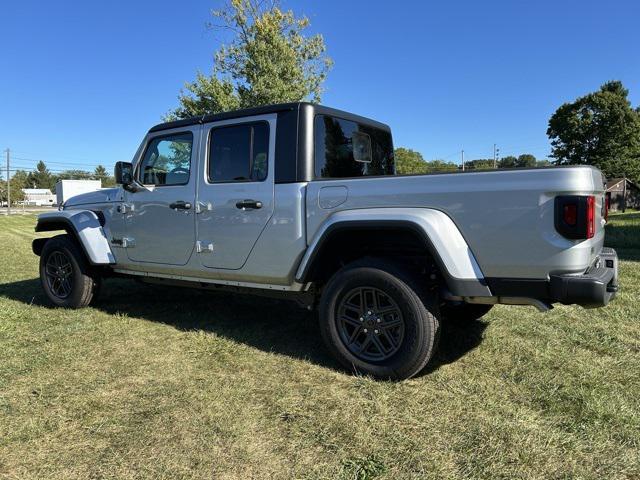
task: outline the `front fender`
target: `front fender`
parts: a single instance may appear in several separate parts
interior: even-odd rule
[[[473,253],[457,227],[448,215],[438,210],[426,208],[372,208],[340,211],[333,214],[323,223],[314,236],[297,270],[296,281],[304,282],[316,256],[322,247],[323,242],[336,230],[344,228],[387,226],[409,227],[415,231],[424,239],[426,247],[439,265],[453,294],[463,296],[492,296],[482,273]]]
[[[112,252],[98,216],[97,214],[89,210],[62,210],[64,211],[47,212],[39,215],[35,229],[36,232],[54,231],[63,230],[75,237],[80,244],[91,264],[98,265],[115,264],[115,258]],[[42,242],[40,241],[37,248],[41,251]],[[34,243],[34,253],[37,247]]]

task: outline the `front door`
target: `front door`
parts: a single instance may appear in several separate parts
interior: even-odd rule
[[[136,180],[145,187],[138,192],[127,192],[125,207],[127,254],[131,261],[173,265],[186,265],[193,251],[195,243],[195,192],[200,125],[178,130],[160,133],[148,139],[143,155],[135,167]]]
[[[207,139],[204,172],[200,179],[198,198],[197,231],[199,256],[204,267],[222,269],[241,269],[249,256],[253,247],[272,216],[274,205],[274,154],[276,119],[275,115],[266,115],[237,120],[220,122],[205,126],[202,135]]]

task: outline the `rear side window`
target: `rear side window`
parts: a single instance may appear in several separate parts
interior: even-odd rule
[[[260,123],[244,124],[215,128],[211,130],[209,142],[208,178],[210,182],[227,182],[262,181],[266,179],[268,170],[269,126],[265,121]]]
[[[316,115],[314,122],[314,144],[315,178],[342,178],[378,175],[393,175],[395,172],[393,156],[393,148],[391,134],[387,131],[351,121],[325,115]]]
[[[138,180],[143,184],[160,186],[185,185],[189,182],[193,136],[191,132],[182,133],[158,137],[151,140],[147,148],[138,172]]]

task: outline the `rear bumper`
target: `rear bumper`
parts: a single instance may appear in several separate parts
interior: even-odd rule
[[[618,290],[618,258],[614,249],[604,247],[593,266],[584,273],[579,275],[550,275],[549,294],[551,301],[566,304],[577,304],[590,309],[607,305],[615,296]]]
[[[567,274],[551,275],[548,279],[487,278],[486,280],[494,296],[499,297],[524,298],[533,299],[549,304],[556,303],[581,305],[586,308],[593,308],[605,306],[614,298],[618,290],[618,258],[615,250],[608,248],[603,248],[593,265],[585,272],[581,274]]]

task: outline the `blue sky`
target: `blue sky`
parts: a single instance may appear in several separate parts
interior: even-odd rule
[[[433,2],[429,1],[289,0],[284,5],[311,18],[311,33],[322,32],[335,65],[325,85],[324,104],[375,118],[392,125],[395,146],[413,147],[429,159],[436,158],[458,161],[463,147],[466,159],[490,157],[496,142],[504,155],[528,152],[543,158],[549,151],[546,130],[548,118],[559,105],[592,90],[609,79],[621,79],[629,89],[632,104],[640,105],[640,3],[636,0],[605,1],[571,0]],[[116,160],[130,160],[146,130],[177,104],[177,95],[184,82],[193,78],[196,70],[208,71],[221,36],[205,29],[210,10],[220,5],[218,0],[169,1],[165,0],[115,0],[108,2],[23,0],[2,3],[0,54],[0,148],[12,148],[16,167],[31,168],[42,158],[53,171],[69,168],[93,169],[99,162],[111,169]]]

